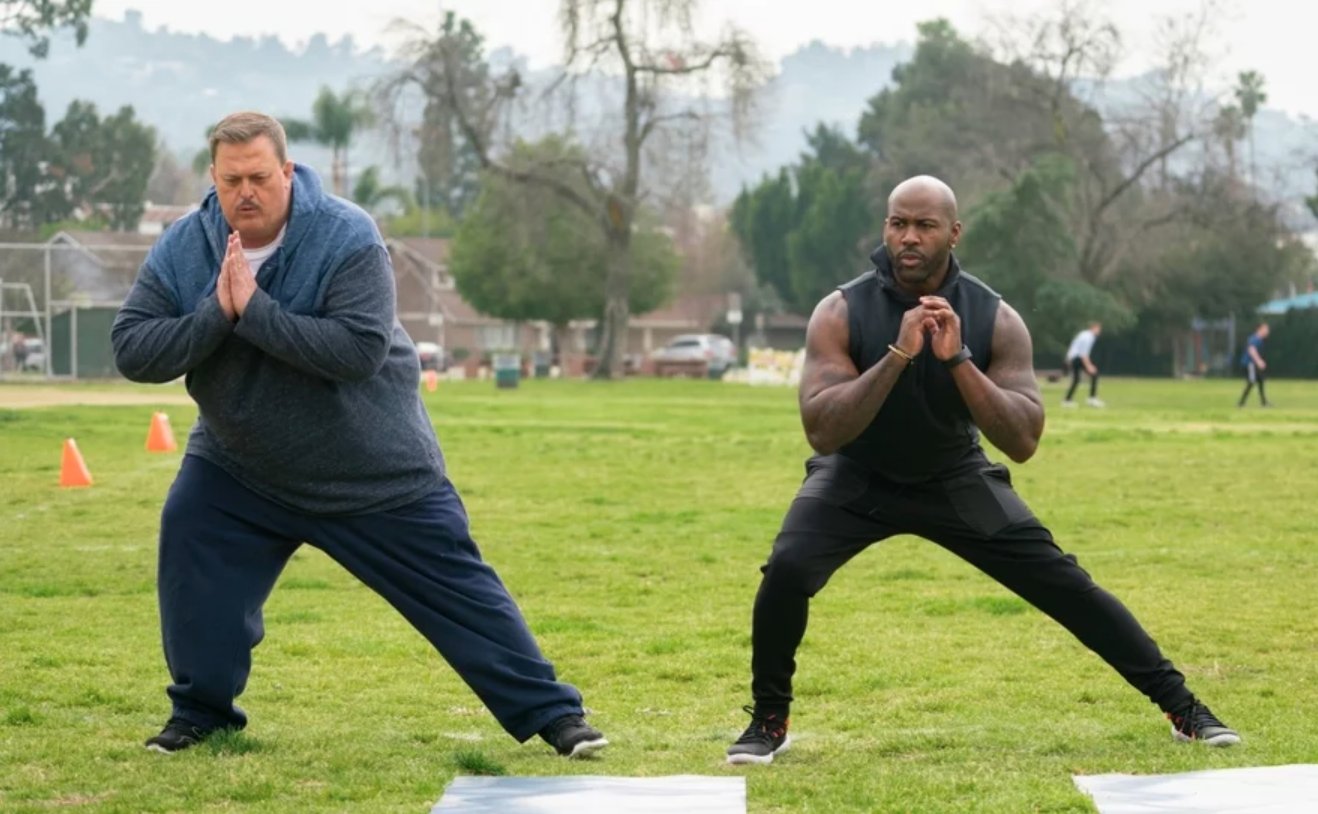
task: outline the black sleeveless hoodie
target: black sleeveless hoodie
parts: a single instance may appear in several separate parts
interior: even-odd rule
[[[902,372],[873,422],[856,439],[840,448],[838,454],[889,480],[910,484],[956,474],[985,463],[977,429],[951,375],[927,344],[911,365]],[[918,304],[917,298],[898,289],[886,247],[880,246],[870,257],[876,268],[839,287],[847,304],[850,335],[849,353],[859,372],[867,370],[889,352],[888,345],[896,342],[903,313]],[[950,258],[950,270],[936,295],[946,299],[960,318],[963,342],[973,353],[970,363],[985,371],[990,361],[992,334],[1001,297],[984,283],[961,270],[954,255]]]

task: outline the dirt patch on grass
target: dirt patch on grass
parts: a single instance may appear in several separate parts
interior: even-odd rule
[[[185,405],[192,404],[190,397],[181,388],[163,387],[154,393],[141,391],[36,385],[0,386],[0,409],[17,409],[77,405],[125,406],[138,405]]]

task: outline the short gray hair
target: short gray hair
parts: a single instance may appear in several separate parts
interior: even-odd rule
[[[287,161],[287,138],[283,126],[273,117],[254,111],[243,111],[228,115],[215,125],[210,134],[209,139],[211,158],[213,164],[219,144],[246,144],[261,136],[269,137],[274,145],[276,156],[281,165]]]

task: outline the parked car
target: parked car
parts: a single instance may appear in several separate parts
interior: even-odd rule
[[[24,355],[21,364],[21,370],[35,372],[45,372],[45,347],[42,339],[35,337],[30,337],[23,340]]]
[[[415,342],[422,370],[433,370],[439,372],[445,371],[447,367],[444,351],[439,344],[431,342]]]
[[[714,377],[721,377],[726,371],[737,364],[737,348],[728,337],[716,334],[690,334],[676,336],[668,344],[652,353],[651,358],[656,364],[690,362],[704,362],[710,375]]]

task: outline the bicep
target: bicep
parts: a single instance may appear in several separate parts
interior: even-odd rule
[[[1037,380],[1033,367],[1032,341],[1027,328],[1018,313],[1003,301],[999,306],[994,327],[991,350],[991,360],[985,374],[1000,388],[1023,395],[1036,403],[1042,403]]]
[[[805,355],[800,388],[800,399],[803,404],[820,392],[836,384],[856,379],[860,375],[848,352],[849,342],[848,313],[845,300],[840,292],[834,292],[820,302],[811,317],[807,329]]]

